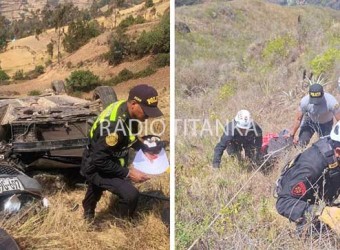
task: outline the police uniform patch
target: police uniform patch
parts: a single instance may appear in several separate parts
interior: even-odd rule
[[[106,144],[109,146],[115,146],[117,144],[118,140],[118,134],[116,133],[113,133],[109,134],[109,135],[105,137]]]
[[[297,197],[303,196],[306,192],[306,187],[304,183],[302,182],[300,182],[296,184],[291,190],[291,194],[294,196],[299,196]]]
[[[333,106],[333,110],[335,110],[339,109],[340,106],[339,103],[337,103]]]

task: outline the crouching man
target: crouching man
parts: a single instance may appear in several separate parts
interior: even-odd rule
[[[241,153],[243,149],[245,152],[245,157],[252,161],[256,163],[262,158],[260,156],[262,144],[262,130],[258,124],[253,121],[250,114],[248,110],[240,110],[237,114],[234,120],[226,125],[224,132],[221,138],[219,143],[215,147],[214,151],[213,166],[215,169],[220,167],[221,158],[225,149],[229,156],[235,156],[239,159],[241,159]]]
[[[278,197],[276,207],[278,212],[290,220],[296,223],[297,227],[297,231],[300,235],[308,221],[312,221],[318,230],[320,220],[332,227],[331,218],[339,217],[340,213],[340,208],[333,207],[333,202],[337,197],[340,190],[340,169],[339,165],[340,149],[340,122],[338,122],[331,131],[330,137],[321,138],[310,147],[295,157],[293,161],[286,166],[277,183],[277,193]],[[326,204],[326,208],[323,209],[321,213],[317,211],[321,202]]]
[[[81,172],[86,178],[88,182],[88,188],[83,202],[84,214],[84,218],[90,221],[94,219],[96,206],[102,195],[103,191],[107,190],[119,197],[117,211],[122,217],[127,216],[132,216],[136,208],[138,200],[139,192],[131,182],[143,182],[149,179],[148,176],[133,168],[127,169],[129,148],[140,149],[142,143],[137,139],[136,135],[138,131],[138,121],[144,122],[148,117],[158,117],[163,115],[157,106],[158,102],[158,93],[153,87],[146,85],[138,85],[131,89],[127,101],[119,101],[111,104],[100,114],[90,130],[88,147],[84,152],[82,161]]]

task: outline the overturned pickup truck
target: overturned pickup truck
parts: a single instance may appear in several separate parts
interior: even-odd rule
[[[91,124],[101,110],[111,103],[117,100],[116,94],[112,88],[104,86],[95,88],[92,101],[82,99],[66,95],[67,94],[52,93],[39,96],[32,96],[21,98],[0,98],[0,161],[4,162],[8,165],[12,166],[24,172],[45,168],[72,168],[79,167],[83,149],[87,143],[87,134]],[[58,92],[62,92],[59,88]]]

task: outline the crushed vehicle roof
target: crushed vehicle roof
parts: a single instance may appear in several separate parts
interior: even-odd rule
[[[96,116],[97,114],[96,110],[92,108],[93,102],[63,94],[63,95],[30,96],[21,98],[5,99],[0,100],[0,113],[1,125],[12,123],[29,121],[32,122],[47,122],[74,119],[78,119],[83,117]]]

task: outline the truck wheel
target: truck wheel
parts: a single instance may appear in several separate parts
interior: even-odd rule
[[[104,109],[109,105],[112,103],[117,101],[117,96],[115,92],[112,87],[106,86],[99,86],[94,90],[92,100],[94,101],[100,99],[101,104],[103,109]]]
[[[54,80],[53,82],[52,80],[51,86],[55,94],[61,94],[66,93],[65,84],[64,86],[64,81],[60,80]]]

